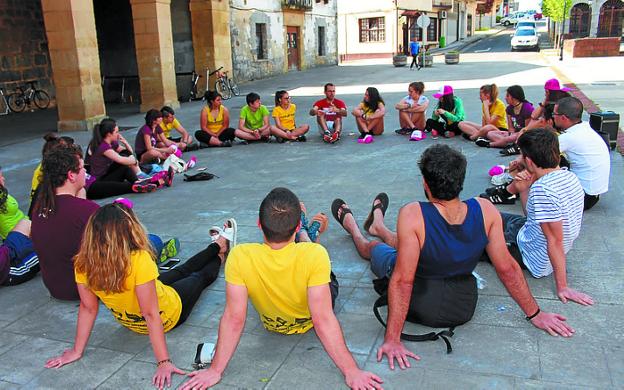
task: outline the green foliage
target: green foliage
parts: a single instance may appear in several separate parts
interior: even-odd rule
[[[552,20],[558,22],[562,21],[565,6],[565,19],[569,19],[570,10],[573,4],[573,0],[543,0],[542,5],[542,12],[544,16],[548,17]]]
[[[496,23],[500,23],[500,21],[502,18],[501,16],[497,15],[496,18]]]

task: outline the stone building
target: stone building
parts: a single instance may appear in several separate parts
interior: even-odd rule
[[[292,70],[337,63],[336,34],[336,0],[20,0],[0,0],[0,86],[10,91],[30,80],[37,81],[54,99],[59,111],[58,130],[87,130],[106,115],[105,102],[140,102],[140,111],[167,106],[179,107],[179,98],[188,98],[192,70],[202,75],[221,67],[232,72],[238,82],[271,76]],[[198,93],[203,93],[207,84],[202,78]]]

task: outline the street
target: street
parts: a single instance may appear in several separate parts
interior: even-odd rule
[[[570,60],[557,69],[543,53],[509,51],[510,28],[463,49],[459,65],[445,65],[443,56],[435,56],[434,66],[417,71],[379,63],[361,66],[357,63],[316,68],[241,85],[242,96],[223,102],[230,109],[231,125],[235,125],[247,92],[257,91],[271,111],[275,89],[286,89],[297,106],[296,122],[312,125],[307,143],[235,145],[231,148],[203,149],[193,153],[198,159],[198,166],[220,177],[210,181],[189,183],[176,176],[173,187],[150,194],[128,195],[147,230],[167,238],[177,235],[182,243],[181,260],[185,260],[208,244],[208,228],[231,216],[239,221],[239,242],[257,242],[263,240],[257,225],[259,203],[274,186],[290,187],[305,203],[309,214],[328,211],[333,198],[340,197],[347,201],[361,227],[374,196],[384,190],[390,197],[386,223],[394,229],[399,208],[407,202],[425,200],[417,163],[423,150],[434,143],[446,143],[464,152],[469,162],[462,198],[477,196],[489,183],[488,170],[492,165],[509,163],[510,157],[500,157],[498,151],[478,147],[460,137],[412,142],[393,132],[400,126],[394,105],[405,95],[410,81],[424,81],[433,108],[432,94],[442,85],[451,84],[464,103],[468,121],[481,122],[480,85],[497,82],[502,100],[506,86],[522,84],[529,101],[537,103],[544,97],[543,81],[566,73],[584,75],[581,88],[599,79],[623,81],[614,68],[621,65],[621,59],[592,59],[610,67]],[[405,344],[422,359],[406,370],[390,370],[385,360],[379,364],[375,355],[385,332],[371,311],[377,296],[372,287],[369,263],[359,257],[349,237],[333,219],[320,241],[328,249],[341,289],[335,309],[348,346],[360,366],[383,377],[385,389],[425,389],[624,388],[624,335],[621,324],[624,320],[624,226],[621,222],[624,166],[621,155],[612,151],[610,191],[600,198],[598,205],[584,215],[581,234],[567,258],[569,284],[593,296],[597,303],[590,308],[558,301],[552,276],[536,280],[525,272],[531,290],[542,309],[563,314],[577,333],[570,339],[554,338],[530,325],[498,279],[491,265],[480,263],[476,270],[486,281],[473,320],[455,330],[452,354],[447,355],[443,341]],[[1,288],[0,297],[0,389],[20,388],[150,388],[155,362],[148,338],[123,329],[102,305],[85,356],[78,362],[58,370],[43,369],[44,360],[73,345],[78,304],[51,299],[39,276],[21,286]],[[283,336],[266,332],[250,304],[242,340],[218,388],[323,389],[344,388],[344,378],[329,359],[313,330],[304,335]],[[338,96],[352,110],[362,99],[366,86],[377,86],[386,104],[385,133],[369,145],[357,144],[354,117],[347,117],[342,140],[333,146],[322,143],[308,110],[321,96],[324,83],[334,82]],[[167,334],[170,356],[177,366],[190,371],[197,343],[215,342],[226,296],[223,271],[217,281],[205,291],[187,322]],[[43,126],[31,126],[26,113],[19,117],[19,125],[30,128],[31,136],[0,145],[0,160],[9,191],[27,210],[32,172],[40,158],[42,141],[37,132],[43,133],[55,119],[48,113]],[[124,136],[132,142],[143,117],[134,106],[113,107]],[[190,102],[176,110],[177,117],[188,130],[196,131],[203,102]],[[602,85],[598,91],[609,99],[594,98],[603,106],[624,96],[621,90]],[[70,133],[83,148],[90,141],[89,132]],[[17,116],[0,117],[0,127],[11,127]],[[406,332],[427,333],[428,328],[407,324]],[[522,213],[520,204],[498,207],[502,211]],[[175,375],[173,385],[178,386],[185,378]],[[601,69],[601,74],[588,75],[590,69]]]

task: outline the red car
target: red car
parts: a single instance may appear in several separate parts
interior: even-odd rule
[[[532,16],[534,16],[534,20],[541,20],[543,18],[543,14],[541,13],[536,13]]]

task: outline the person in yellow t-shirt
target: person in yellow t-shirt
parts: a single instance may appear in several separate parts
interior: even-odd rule
[[[62,355],[49,359],[44,366],[48,368],[57,368],[81,359],[98,312],[98,297],[121,325],[135,332],[148,335],[158,364],[152,382],[159,388],[170,386],[172,373],[185,374],[171,362],[164,334],[185,321],[203,290],[218,277],[219,270],[230,244],[225,234],[213,236],[213,243],[178,267],[159,275],[147,234],[131,208],[121,203],[113,203],[100,208],[89,220],[86,226],[80,249],[75,258],[75,278],[80,298],[76,336],[73,348],[64,351]],[[233,230],[237,224],[230,220]],[[236,232],[231,232],[230,239]]]
[[[231,147],[233,142],[238,135],[239,139],[243,131],[230,127],[230,120],[229,111],[222,103],[222,95],[216,91],[208,91],[205,93],[206,105],[202,110],[200,114],[200,125],[201,129],[195,132],[196,139],[201,143],[201,147]]]
[[[175,111],[170,106],[163,106],[161,109],[163,119],[160,126],[163,131],[164,136],[171,141],[175,142],[178,147],[182,147],[181,142],[186,145],[185,151],[190,151],[197,150],[199,147],[192,137],[181,124],[175,116]],[[181,137],[173,137],[172,130],[175,130]]]
[[[467,121],[463,121],[459,123],[459,129],[464,133],[464,137],[474,141],[478,146],[489,147],[490,142],[486,137],[488,132],[500,130],[505,131],[508,129],[506,110],[504,103],[498,98],[499,92],[498,87],[494,84],[485,84],[480,89],[480,98],[482,102],[482,125],[476,123]]]
[[[263,244],[244,244],[236,246],[228,258],[225,271],[226,289],[226,304],[219,326],[219,336],[214,357],[209,368],[189,374],[193,378],[182,385],[181,389],[208,388],[220,382],[224,370],[234,354],[245,324],[248,298],[257,310],[266,329],[283,334],[303,333],[313,327],[330,357],[345,376],[345,383],[352,388],[380,388],[381,379],[372,373],[360,370],[345,344],[341,328],[332,309],[332,303],[337,295],[337,282],[330,274],[330,264],[327,251],[318,244],[307,242],[294,243],[295,236],[301,225],[301,208],[297,196],[286,188],[274,188],[260,204],[259,222],[264,238]],[[304,229],[298,233],[301,241],[310,241]]]
[[[309,130],[309,124],[304,124],[298,127],[297,127],[295,122],[296,110],[296,105],[290,101],[291,99],[287,91],[280,90],[275,93],[275,107],[272,113],[272,116],[275,122],[275,126],[271,126],[271,134],[275,136],[278,142],[292,141],[305,142],[307,140],[305,135]]]
[[[373,142],[373,135],[381,135],[384,131],[385,103],[376,87],[368,87],[365,92],[363,101],[353,110],[352,114],[355,118],[360,135],[358,141],[360,143],[368,143]]]

